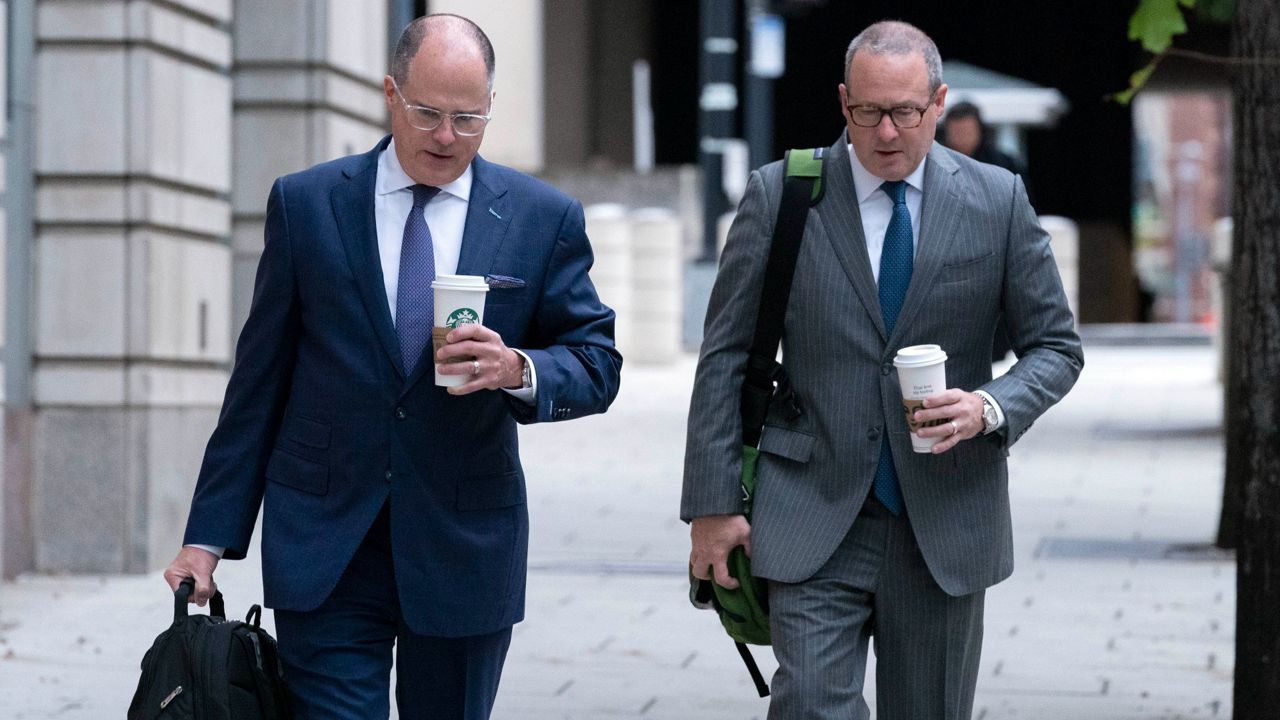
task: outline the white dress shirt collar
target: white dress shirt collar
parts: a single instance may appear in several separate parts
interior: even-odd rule
[[[376,193],[382,195],[411,187],[417,183],[402,168],[395,150],[395,141],[393,137],[386,149],[380,154]],[[453,181],[439,187],[439,191],[468,202],[473,178],[473,166],[469,163],[462,175]]]
[[[847,145],[854,182],[856,195],[859,203],[865,202],[871,194],[880,189],[885,180],[874,175],[861,164],[854,151],[851,144]],[[915,169],[904,179],[910,187],[922,193],[924,178],[926,159],[922,159]]]

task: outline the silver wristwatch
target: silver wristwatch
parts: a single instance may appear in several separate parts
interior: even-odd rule
[[[996,409],[990,400],[982,395],[983,410],[982,417],[984,425],[983,433],[987,434],[997,429],[998,421],[998,417]]]
[[[525,358],[522,370],[522,388],[527,389],[532,387],[532,375],[531,360]]]

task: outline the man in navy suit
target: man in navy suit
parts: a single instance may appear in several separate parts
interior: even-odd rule
[[[265,603],[274,609],[282,660],[300,718],[387,718],[392,648],[396,646],[397,702],[401,718],[488,719],[514,623],[523,618],[528,528],[525,485],[517,448],[516,423],[562,420],[605,411],[618,391],[621,359],[613,344],[614,313],[600,302],[587,274],[592,258],[580,204],[536,180],[478,157],[493,98],[494,53],[482,29],[458,15],[433,15],[416,20],[402,34],[384,90],[393,132],[368,153],[332,161],[276,180],[268,200],[265,239],[250,314],[242,332],[220,419],[208,446],[191,507],[183,549],[164,574],[171,588],[190,575],[201,605],[215,590],[212,573],[220,558],[243,559],[261,505]],[[440,274],[479,275],[490,279],[483,323],[455,327],[432,362],[430,280]],[[436,363],[444,374],[466,375],[464,385],[447,389],[434,385]]]

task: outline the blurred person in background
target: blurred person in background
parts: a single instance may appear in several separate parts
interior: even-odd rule
[[[1016,158],[996,148],[982,119],[979,108],[971,102],[961,101],[949,107],[944,118],[942,133],[942,142],[952,149],[978,161],[998,166],[1021,176],[1030,201],[1034,204],[1031,188],[1026,185],[1025,170]],[[992,362],[1003,361],[1011,348],[1003,318],[997,324],[993,340]]]

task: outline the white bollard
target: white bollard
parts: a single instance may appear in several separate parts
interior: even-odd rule
[[[1049,234],[1053,253],[1063,284],[1069,307],[1078,324],[1079,317],[1079,233],[1077,224],[1069,218],[1057,216],[1046,215],[1038,217],[1041,227]]]
[[[1218,377],[1220,381],[1225,381],[1227,369],[1226,344],[1225,339],[1229,331],[1231,279],[1230,275],[1233,238],[1233,218],[1223,217],[1216,220],[1212,227],[1210,254],[1214,275],[1214,281],[1211,288],[1211,305],[1215,320],[1215,329],[1213,337],[1218,363]]]
[[[624,353],[624,358],[640,363],[671,363],[679,356],[681,348],[683,297],[681,226],[678,216],[664,208],[645,208],[633,212],[630,217],[632,238],[632,324],[633,340],[628,354]]]
[[[625,355],[632,346],[633,314],[632,238],[631,223],[627,216],[627,208],[620,204],[595,204],[584,209],[587,233],[592,245],[594,260],[590,275],[602,302],[614,310],[616,315],[615,340],[620,352]]]

